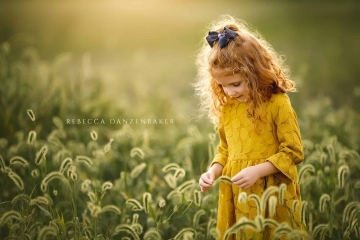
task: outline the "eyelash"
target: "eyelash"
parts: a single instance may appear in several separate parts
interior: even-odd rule
[[[235,87],[237,87],[241,85],[241,83],[237,83],[232,85]],[[222,87],[222,85],[220,84],[217,85],[220,87]]]

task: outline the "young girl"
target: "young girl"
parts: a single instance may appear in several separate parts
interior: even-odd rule
[[[303,154],[301,138],[296,116],[286,92],[292,92],[296,91],[294,82],[289,79],[289,75],[281,60],[267,42],[241,22],[229,16],[225,16],[213,25],[199,54],[197,61],[199,73],[195,88],[201,100],[202,107],[208,111],[210,117],[217,125],[220,142],[217,149],[218,153],[214,158],[208,171],[202,174],[199,180],[201,191],[206,192],[220,176],[226,176],[230,178],[232,183],[225,181],[220,181],[217,227],[219,234],[218,239],[223,239],[227,230],[242,217],[256,221],[257,207],[253,199],[246,198],[239,202],[239,195],[244,192],[243,197],[254,193],[260,197],[268,187],[285,184],[286,191],[281,202],[278,194],[274,194],[277,198],[275,213],[269,214],[268,203],[262,213],[264,219],[271,218],[279,223],[287,222],[289,227],[298,229],[302,227],[299,207],[293,212],[293,206],[300,206],[300,190],[297,181],[298,175],[296,165],[303,161]],[[269,225],[262,231],[252,231],[246,230],[246,239],[274,239],[274,227]],[[238,231],[237,238],[241,240],[245,233]]]

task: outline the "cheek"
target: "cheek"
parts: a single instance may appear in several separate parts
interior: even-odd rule
[[[244,85],[244,86],[243,90],[244,88],[244,92],[249,93],[249,90],[248,85]]]
[[[243,93],[247,91],[246,87],[247,86],[243,85],[237,88],[238,93],[239,92]]]

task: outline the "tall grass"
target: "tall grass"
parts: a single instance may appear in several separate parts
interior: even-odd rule
[[[18,54],[11,52],[12,46],[8,43],[2,43],[0,57],[3,61],[0,87],[4,112],[0,120],[1,133],[0,146],[0,239],[212,239],[216,238],[217,196],[217,184],[228,179],[220,178],[208,194],[201,194],[197,183],[200,173],[204,171],[214,155],[217,140],[214,128],[195,122],[186,122],[181,113],[173,116],[175,125],[138,125],[124,124],[120,125],[68,124],[66,119],[127,118],[123,113],[132,109],[118,109],[102,90],[101,85],[102,75],[86,78],[83,60],[72,59],[70,53],[61,54],[51,63],[42,60],[35,49],[27,48]],[[301,215],[306,227],[306,232],[299,232],[286,225],[258,216],[254,221],[243,218],[227,231],[227,236],[237,234],[239,230],[250,228],[260,232],[268,225],[276,227],[276,235],[297,239],[355,239],[359,238],[359,208],[360,169],[358,148],[360,141],[355,132],[359,114],[351,109],[334,109],[325,98],[306,104],[299,116],[306,159],[299,167],[299,183],[301,184],[303,204],[294,203],[293,210],[301,208]],[[239,202],[250,198],[258,203],[258,210],[260,214],[268,201],[271,208],[282,203],[283,186],[271,188],[260,200],[257,195],[239,196]],[[151,102],[145,102],[143,107],[149,110],[155,108]],[[272,197],[273,192],[280,195],[279,201]],[[172,98],[175,103],[184,101]]]

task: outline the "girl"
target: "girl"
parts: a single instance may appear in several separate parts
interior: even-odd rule
[[[254,200],[250,198],[239,201],[239,195],[244,196],[255,194],[260,197],[268,187],[285,184],[286,190],[281,201],[276,193],[277,199],[274,212],[270,214],[267,204],[261,215],[265,218],[271,218],[279,223],[287,222],[291,228],[301,229],[300,208],[295,206],[300,206],[300,190],[297,181],[298,176],[296,167],[303,159],[303,154],[301,138],[296,116],[286,92],[292,92],[296,91],[294,82],[289,79],[289,75],[281,60],[267,42],[241,22],[229,16],[224,16],[213,25],[199,54],[197,61],[199,73],[195,86],[196,91],[201,100],[202,107],[207,110],[210,117],[217,125],[220,142],[217,148],[218,153],[214,158],[208,171],[202,174],[199,180],[201,191],[206,192],[221,175],[226,176],[231,179],[231,183],[224,181],[220,181],[217,227],[219,234],[218,239],[223,239],[227,230],[242,217],[255,221],[258,210]],[[274,239],[274,228],[268,226],[262,231],[257,231],[246,230],[246,239]],[[238,239],[245,235],[244,231],[236,234]]]

